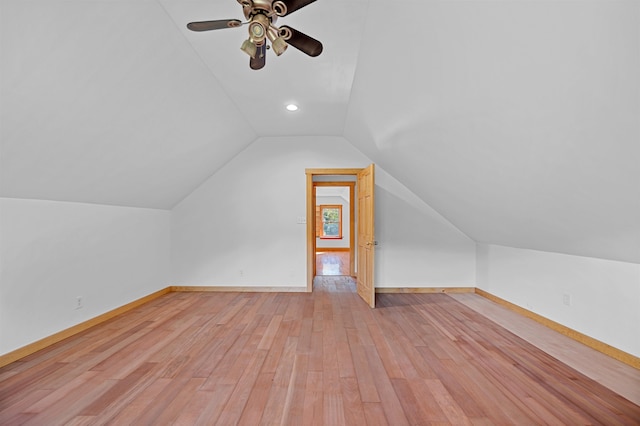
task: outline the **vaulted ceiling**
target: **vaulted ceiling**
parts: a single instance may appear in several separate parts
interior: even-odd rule
[[[239,46],[246,37],[246,27],[201,33],[187,31],[186,22],[243,17],[236,0],[0,0],[1,196],[98,203],[169,209],[251,143],[264,136],[342,136],[476,241],[640,263],[640,3],[634,0],[588,1],[493,1],[321,0],[279,20],[324,42],[324,52],[313,59],[290,47],[280,58],[268,51],[266,68],[253,72]],[[283,107],[293,101],[301,108],[293,115]]]

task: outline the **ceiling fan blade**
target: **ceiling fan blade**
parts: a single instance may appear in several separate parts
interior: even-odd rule
[[[310,56],[315,57],[321,54],[323,49],[323,46],[321,42],[293,28],[286,26],[281,26],[280,28],[281,34],[284,34],[285,41],[292,46],[297,49]]]
[[[199,32],[204,31],[215,30],[227,28],[234,28],[243,25],[242,21],[235,19],[226,19],[224,20],[201,21],[199,22],[191,22],[187,24],[187,28],[190,30]]]
[[[279,16],[286,16],[312,3],[317,0],[276,0],[273,4],[273,6]]]
[[[254,70],[258,70],[264,67],[266,62],[266,48],[267,46],[265,42],[262,46],[258,46],[255,58],[250,58],[250,68]]]

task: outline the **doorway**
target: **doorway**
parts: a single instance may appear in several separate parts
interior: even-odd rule
[[[355,181],[313,181],[315,200],[315,244],[316,276],[355,276],[355,264],[354,260],[355,250],[355,209],[354,202]]]
[[[357,210],[357,214],[350,214],[357,224],[352,227],[358,231],[351,239],[351,253],[355,252],[355,256],[350,257],[350,272],[356,276],[356,289],[360,297],[371,307],[375,307],[374,266],[374,255],[376,242],[374,240],[374,182],[375,168],[372,164],[365,168],[359,169],[306,169],[306,195],[307,251],[307,292],[312,292],[314,279],[317,273],[316,256],[316,213],[316,187],[326,185],[339,185],[339,182],[354,182],[354,188],[350,193],[357,192],[357,201],[351,204],[351,208]]]

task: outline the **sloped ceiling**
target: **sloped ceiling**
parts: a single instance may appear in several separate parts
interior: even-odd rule
[[[247,27],[195,34],[184,27],[188,21],[243,17],[236,0],[44,0],[40,1],[0,0],[0,144],[0,196],[74,201],[169,209],[259,136],[327,135],[344,137],[476,241],[640,263],[640,1],[441,1],[321,0],[279,20],[324,42],[324,53],[312,59],[291,47],[280,58],[269,52],[264,70],[250,71],[247,56],[239,50]],[[300,110],[292,114],[283,109],[287,102],[298,102]]]
[[[381,38],[375,47],[363,43],[359,52],[358,71],[354,80],[345,137],[474,240],[510,246],[640,262],[640,2],[563,1],[539,2],[496,1],[462,2],[430,2],[420,8],[422,18],[407,25],[404,10],[390,10],[382,3],[370,3],[369,16],[385,16],[385,20],[394,30],[394,38]],[[406,49],[393,49],[402,40],[418,40],[417,26],[423,29],[417,54],[411,56]],[[374,37],[378,28],[375,20],[369,19],[362,39]],[[374,67],[376,72],[359,72]]]

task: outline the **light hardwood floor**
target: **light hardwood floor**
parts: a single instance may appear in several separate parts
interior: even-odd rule
[[[322,276],[336,276],[343,275],[348,276],[350,273],[349,269],[350,267],[350,253],[347,251],[333,251],[329,249],[322,251],[316,251],[316,267],[317,275]]]
[[[312,293],[171,293],[112,320],[0,369],[0,424],[54,425],[59,424],[244,424],[349,425],[380,424],[398,425],[409,424],[572,424],[638,425],[640,407],[519,337],[479,312],[486,308],[477,295],[420,294],[379,294],[377,309],[371,310],[354,294],[353,281],[346,277],[319,277]]]
[[[640,370],[634,368],[602,353],[587,347],[579,342],[552,330],[537,322],[510,310],[489,300],[472,293],[465,294],[451,294],[452,297],[525,340],[562,362],[566,364],[638,405],[640,405]]]

